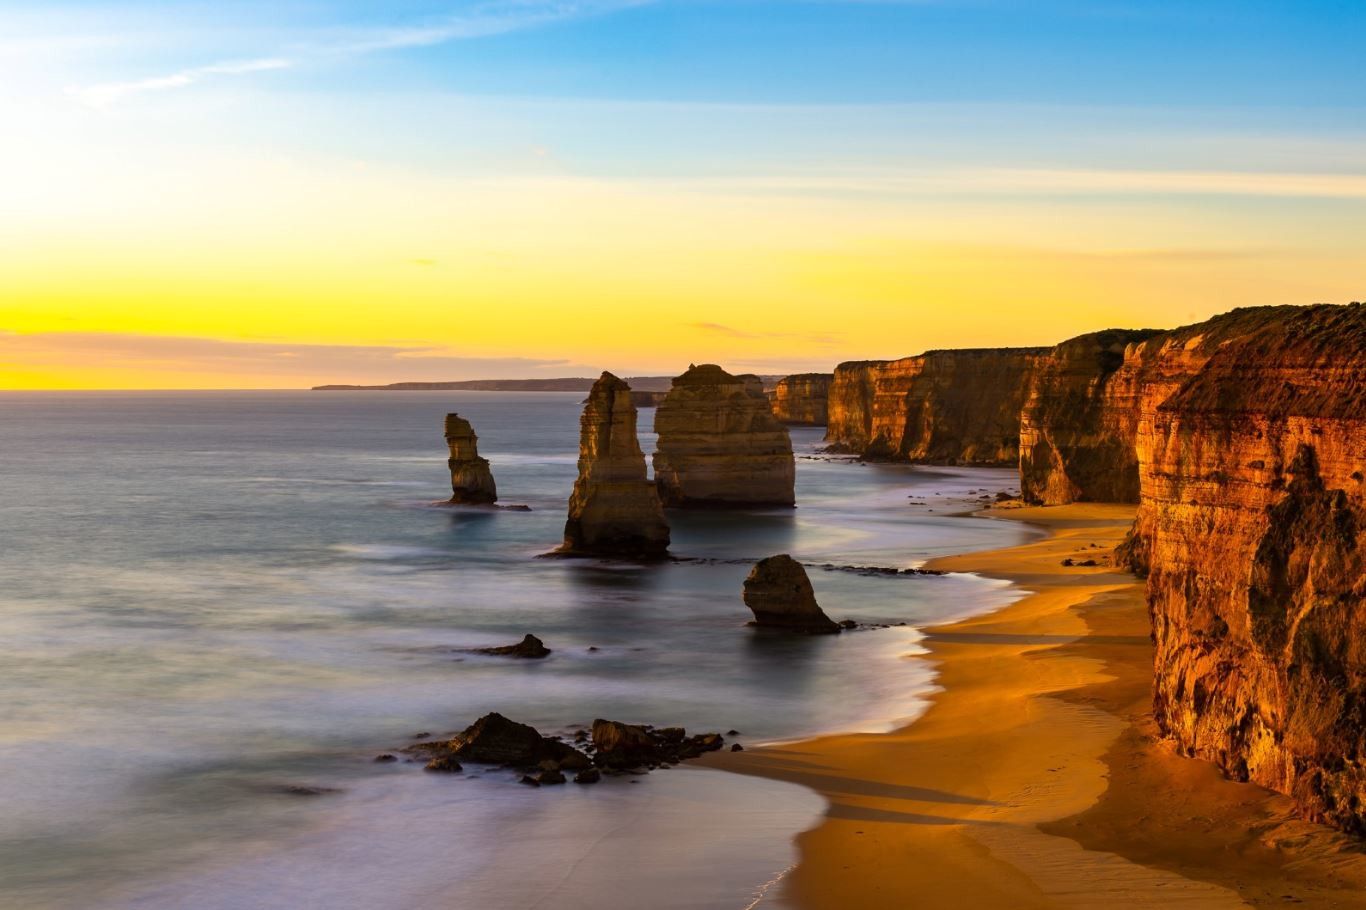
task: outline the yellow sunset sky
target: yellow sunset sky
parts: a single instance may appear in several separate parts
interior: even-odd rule
[[[210,23],[162,23],[155,13],[91,22],[61,8],[9,22],[0,115],[23,140],[0,143],[0,388],[295,388],[324,383],[677,372],[694,360],[768,374],[828,369],[841,360],[903,356],[934,347],[1049,344],[1100,327],[1176,326],[1242,305],[1358,300],[1366,261],[1366,147],[1358,111],[1304,83],[1291,88],[1325,102],[1319,110],[1279,97],[1258,105],[1235,86],[1183,94],[1178,72],[1162,76],[1141,103],[1110,82],[1095,87],[1065,71],[1018,98],[1000,60],[971,93],[896,69],[892,62],[832,86],[797,65],[819,26],[843,25],[851,55],[881,27],[905,27],[893,40],[913,47],[928,30],[960,27],[914,5],[810,4],[808,31],[789,25],[762,47],[765,76],[726,79],[728,45],[678,46],[668,29],[711,27],[688,18],[731,16],[718,7],[628,2],[460,29],[471,14],[445,11],[431,35],[326,46],[336,28],[299,12],[270,27],[210,32]],[[605,37],[628,35],[660,51],[586,65]],[[687,80],[700,55],[716,63],[700,89]],[[532,50],[554,47],[554,66],[529,67]],[[1121,54],[1123,23],[1102,23]],[[792,6],[772,2],[756,10],[792,16]],[[359,14],[343,4],[331,9],[338,20]],[[429,4],[409,17],[431,22]]]

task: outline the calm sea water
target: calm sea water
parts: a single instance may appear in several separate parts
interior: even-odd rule
[[[883,728],[920,710],[933,669],[917,659],[917,627],[1002,605],[1014,592],[976,577],[871,577],[813,570],[818,597],[833,617],[909,625],[821,639],[754,635],[739,594],[749,561],[786,551],[807,562],[910,567],[934,555],[1016,543],[1032,532],[1016,525],[944,514],[972,491],[1013,487],[1012,472],[919,470],[800,460],[797,510],[671,514],[675,555],[706,560],[649,566],[534,558],[558,545],[575,470],[580,395],[493,393],[0,393],[0,906],[36,908],[491,907],[602,907],[602,893],[649,895],[649,907],[747,907],[759,887],[791,862],[790,837],[816,819],[822,803],[801,788],[685,768],[591,787],[521,788],[503,771],[446,776],[370,760],[422,731],[451,732],[493,709],[552,733],[604,717],[709,730],[739,729],[749,744],[831,730]],[[471,418],[505,504],[528,504],[530,512],[429,508],[450,493],[440,421],[449,409]],[[520,662],[469,654],[461,649],[514,642],[531,631],[555,650],[546,661]],[[816,451],[820,430],[793,431],[799,452]]]

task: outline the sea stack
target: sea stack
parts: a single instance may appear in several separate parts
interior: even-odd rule
[[[813,588],[803,566],[789,555],[783,554],[763,559],[756,564],[744,582],[743,599],[754,615],[754,626],[778,628],[809,634],[831,634],[840,632],[840,627],[825,614],[816,601]]]
[[[647,478],[645,461],[637,436],[637,413],[628,384],[610,373],[604,372],[594,385],[582,412],[579,471],[570,502],[561,553],[641,559],[659,558],[666,555],[670,534],[655,486]]]
[[[487,459],[480,457],[477,450],[477,437],[469,421],[455,413],[449,413],[445,419],[445,435],[450,454],[448,463],[451,473],[453,493],[450,502],[460,504],[491,504],[497,501],[496,486]]]
[[[715,364],[693,366],[672,381],[672,388],[656,410],[654,426],[659,438],[653,464],[660,497],[667,507],[734,507],[767,505],[794,506],[795,465],[789,432],[775,416],[757,377],[731,375]]]

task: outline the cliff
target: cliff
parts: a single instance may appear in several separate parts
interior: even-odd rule
[[[758,376],[733,376],[716,365],[695,366],[673,381],[671,390],[657,408],[653,425],[659,438],[653,464],[661,499],[668,506],[701,506],[794,505],[795,464],[789,433],[773,414]]]
[[[823,426],[828,423],[828,396],[833,374],[808,373],[784,377],[778,381],[771,394],[771,402],[775,416],[783,423],[796,425]]]
[[[451,412],[445,419],[445,436],[449,449],[448,465],[451,473],[453,493],[450,501],[454,503],[477,504],[489,504],[497,501],[496,487],[488,461],[477,454],[477,437],[469,421]]]
[[[1039,348],[937,350],[899,360],[852,362],[837,366],[830,388],[827,439],[833,450],[851,452],[871,460],[987,465],[1014,464],[1018,459],[1019,417],[1035,364],[1049,349]]]
[[[1206,321],[1170,330],[1113,330],[1081,336],[1056,346],[1039,364],[1021,415],[1021,485],[1025,501],[1052,505],[1078,501],[1139,502],[1138,438],[1144,421],[1185,382],[1195,377],[1222,347],[1279,323],[1299,307],[1261,307],[1234,310]]]
[[[1158,725],[1184,754],[1210,760],[1236,779],[1249,780],[1293,796],[1309,817],[1366,834],[1366,444],[1366,306],[1240,310],[1186,332],[1178,353],[1144,391],[1136,436],[1142,498],[1135,535],[1149,571],[1148,596],[1156,646],[1154,712]],[[1196,359],[1199,369],[1165,394],[1161,387]],[[1173,341],[1154,341],[1170,355]]]
[[[666,554],[670,536],[656,488],[647,478],[645,460],[637,437],[637,415],[628,384],[605,371],[594,385],[581,416],[579,474],[570,500],[561,553],[572,555],[593,555],[632,558],[659,558]]]
[[[1020,418],[1020,470],[1022,497],[1030,503],[1063,504],[1077,501],[1138,502],[1138,462],[1135,448],[1139,407],[1137,389],[1142,385],[1137,364],[1147,359],[1141,354],[1143,342],[1165,333],[1154,330],[1111,330],[1079,336],[1059,344],[1038,362]]]

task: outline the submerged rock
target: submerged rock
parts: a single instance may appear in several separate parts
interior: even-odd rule
[[[724,507],[766,505],[790,506],[794,504],[795,464],[789,431],[775,416],[757,376],[734,376],[714,364],[695,365],[673,381],[672,389],[657,408],[653,425],[659,438],[654,459],[655,476],[664,505],[674,507]]]
[[[637,415],[628,384],[606,371],[594,385],[582,415],[578,479],[570,499],[561,554],[653,559],[666,556],[670,535],[656,488],[647,478],[644,457],[637,436]]]
[[[753,625],[786,629],[811,634],[839,633],[841,627],[829,618],[817,603],[811,583],[803,566],[789,555],[781,554],[764,559],[756,564],[744,582],[743,599],[755,616]]]
[[[477,437],[469,421],[455,413],[449,413],[445,419],[445,436],[450,452],[448,463],[451,472],[453,493],[450,502],[460,504],[491,504],[497,501],[496,487],[488,461],[477,454]]]
[[[505,656],[526,659],[541,659],[552,653],[552,649],[547,648],[540,639],[531,634],[526,634],[522,641],[514,645],[471,649],[476,653],[498,656]]]

